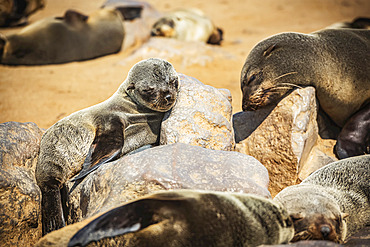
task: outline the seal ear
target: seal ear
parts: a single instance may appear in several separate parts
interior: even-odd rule
[[[276,47],[276,44],[274,44],[270,46],[264,51],[263,56],[267,57],[268,56],[269,56]]]
[[[344,219],[348,217],[350,215],[347,213],[341,213],[342,220],[343,219]]]
[[[301,213],[292,213],[294,214],[290,214],[290,216],[293,221],[294,222],[300,220],[304,218],[304,215]]]
[[[71,25],[82,22],[86,22],[88,18],[88,16],[82,14],[76,11],[72,10],[67,10],[64,15],[64,20],[69,24],[73,24]]]
[[[143,7],[141,6],[129,6],[127,7],[116,7],[116,10],[121,13],[122,17],[123,15],[124,20],[128,20],[131,21],[137,18],[141,18],[141,13],[143,9]]]

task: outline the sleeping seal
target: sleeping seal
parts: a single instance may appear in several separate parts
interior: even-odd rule
[[[273,200],[282,204],[287,210],[293,220],[295,229],[295,235],[292,241],[307,240],[328,240],[336,242],[342,242],[349,236],[355,233],[359,230],[370,224],[370,189],[369,185],[370,177],[370,155],[362,155],[341,160],[325,166],[313,173],[298,185],[290,186],[279,192]]]
[[[90,243],[94,246],[173,246],[256,246],[262,244],[271,244],[286,243],[292,238],[294,230],[292,222],[284,208],[270,199],[260,197],[247,194],[188,190],[177,190],[166,192],[161,192],[141,198],[111,210],[98,217],[86,225],[71,238],[67,246],[86,246]]]
[[[104,102],[76,112],[62,119],[49,128],[42,137],[39,156],[36,168],[36,179],[42,193],[42,203],[43,231],[44,235],[65,225],[62,209],[60,189],[67,180],[80,173],[75,179],[80,179],[103,164],[118,158],[145,145],[157,144],[162,119],[165,112],[172,108],[177,97],[178,83],[178,75],[172,65],[166,61],[159,59],[148,59],[135,64],[129,72],[127,78],[121,85],[116,93]]]
[[[370,30],[354,29],[325,29],[311,34],[293,33],[283,33],[272,36],[258,43],[252,50],[248,56],[241,72],[241,87],[243,95],[242,106],[244,111],[255,110],[261,107],[276,103],[294,89],[300,87],[311,86],[315,87],[320,107],[338,126],[343,127],[348,120],[357,112],[366,106],[370,101],[370,61],[369,57],[370,51]],[[366,135],[369,130],[368,128],[357,128],[358,135]],[[348,156],[339,154],[339,158],[344,158]],[[360,148],[362,150],[366,150],[365,146]],[[351,143],[355,145],[356,141]]]
[[[154,24],[151,32],[152,36],[161,36],[171,38],[173,38],[184,41],[199,41],[206,42],[210,44],[220,44],[223,38],[223,31],[215,26],[210,19],[205,16],[203,12],[197,9],[190,8],[188,9],[180,9],[169,13],[165,15],[161,18]]]

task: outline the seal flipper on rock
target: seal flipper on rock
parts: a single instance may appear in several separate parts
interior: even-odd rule
[[[352,116],[346,123],[342,129],[337,139],[337,142],[335,146],[335,151],[339,159],[343,159],[346,158],[370,153],[370,103],[367,103],[367,105]]]
[[[168,211],[173,211],[173,214],[178,214],[181,209],[185,209],[187,207],[183,204],[191,198],[181,197],[174,194],[175,198],[157,197],[159,196],[138,200],[133,202],[111,210],[92,221],[74,235],[67,246],[84,246],[93,241],[97,241],[106,238],[121,235],[132,232],[136,232],[145,228],[153,224],[157,224],[159,211],[165,210]]]
[[[89,152],[84,162],[83,167],[79,174],[70,181],[80,180],[86,176],[90,173],[94,171],[103,164],[107,163],[116,159],[121,156],[122,150],[124,143],[124,131],[128,125],[125,120],[117,116],[102,115],[98,117],[94,122],[99,126],[96,132],[95,139],[90,147]],[[107,119],[109,119],[109,124],[106,123]],[[73,190],[75,186],[73,186],[71,190]]]

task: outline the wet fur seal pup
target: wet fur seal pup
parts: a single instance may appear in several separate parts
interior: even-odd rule
[[[134,19],[141,13],[137,8],[129,6],[118,10],[110,8],[99,9],[88,16],[73,10],[67,10],[63,17],[51,17],[40,20],[24,28],[17,33],[4,37],[0,37],[0,63],[10,65],[32,65],[55,64],[90,59],[120,51],[124,38],[123,17]]]
[[[299,185],[289,186],[276,195],[273,200],[282,204],[287,210],[293,220],[295,228],[295,235],[292,241],[305,240],[328,240],[336,242],[342,242],[349,236],[355,233],[359,230],[370,224],[370,189],[369,185],[370,177],[370,155],[363,155],[340,160],[327,165],[316,171],[304,180]]]
[[[0,0],[0,27],[8,27],[20,25],[27,23],[27,17],[39,10],[44,8],[45,4],[45,0]]]
[[[86,246],[93,241],[95,246],[178,246],[256,246],[262,244],[270,244],[287,243],[292,238],[294,231],[292,222],[284,208],[271,200],[249,194],[187,190],[174,190],[154,194],[135,200],[124,205],[113,209],[96,218],[81,229],[70,239],[68,246]]]
[[[241,72],[241,87],[243,95],[242,105],[243,111],[255,110],[261,107],[276,103],[294,89],[300,87],[311,86],[315,87],[320,107],[338,126],[343,127],[348,120],[358,111],[364,107],[370,100],[370,60],[368,56],[370,52],[370,30],[356,29],[325,29],[310,34],[294,33],[283,33],[272,36],[258,43],[252,50],[248,56]],[[366,135],[369,129],[357,129],[359,135]]]
[[[181,9],[170,12],[165,15],[161,18],[154,24],[151,32],[152,36],[161,36],[186,41],[199,41],[206,42],[210,44],[220,44],[223,38],[223,33],[222,29],[216,27],[209,18],[205,16],[203,12],[198,9],[190,8],[186,9]]]
[[[60,190],[66,181],[79,173],[73,180],[79,180],[98,167],[103,164],[116,159],[132,151],[149,144],[157,144],[160,131],[161,122],[166,111],[170,110],[174,104],[177,97],[178,85],[178,74],[170,63],[161,59],[148,59],[135,64],[129,72],[127,78],[110,98],[101,103],[76,112],[62,119],[49,128],[42,137],[39,156],[36,168],[36,180],[42,192],[43,234],[62,227],[65,225],[62,211],[61,196]]]

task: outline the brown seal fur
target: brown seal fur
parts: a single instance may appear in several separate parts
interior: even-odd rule
[[[295,88],[310,86],[315,87],[320,107],[338,126],[343,127],[350,117],[362,108],[370,99],[370,61],[369,57],[370,51],[370,30],[354,29],[325,29],[311,34],[291,33],[283,33],[272,36],[258,43],[252,50],[248,56],[241,72],[241,87],[243,95],[242,107],[244,111],[255,110],[264,106],[276,103]]]
[[[124,15],[131,19],[140,15],[140,9],[128,6],[130,7],[117,9],[109,8],[99,9],[88,16],[73,10],[67,10],[63,17],[51,17],[40,20],[24,28],[19,32],[0,39],[0,61],[2,64],[15,65],[31,65],[54,64],[90,59],[120,51],[124,38],[124,30],[123,21]],[[132,13],[137,14],[132,17]]]
[[[138,63],[129,71],[128,76],[113,96],[101,103],[74,113],[62,119],[48,129],[41,139],[40,152],[36,168],[36,178],[42,192],[43,230],[44,234],[64,226],[64,222],[61,205],[61,197],[60,190],[64,183],[81,171],[75,179],[80,179],[101,165],[148,144],[156,144],[160,130],[161,122],[165,112],[172,108],[176,100],[178,87],[178,75],[172,65],[166,61],[159,59],[148,59]]]
[[[273,200],[282,204],[291,216],[293,220],[295,228],[295,235],[292,241],[305,240],[330,240],[336,242],[343,242],[349,236],[355,233],[370,223],[370,189],[369,185],[370,177],[370,155],[364,155],[349,158],[334,162],[316,171],[304,180],[301,184],[288,187],[278,193]]]
[[[168,13],[161,18],[154,24],[151,32],[153,36],[161,36],[186,41],[199,41],[206,42],[210,44],[220,44],[223,38],[223,31],[219,28],[215,27],[211,20],[205,16],[203,12],[198,9],[190,8],[185,9],[179,9],[175,11]]]
[[[247,194],[185,190],[177,190],[168,192],[161,192],[141,198],[109,211],[92,221],[77,232],[71,239],[68,246],[149,246],[256,246],[260,244],[271,244],[286,243],[292,238],[294,230],[292,222],[287,213],[279,204],[264,198]]]

